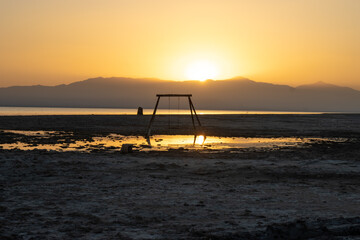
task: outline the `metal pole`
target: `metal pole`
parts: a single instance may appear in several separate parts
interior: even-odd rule
[[[205,143],[206,137],[206,136],[203,132],[201,123],[197,114],[194,106],[190,98],[189,96],[189,98],[190,102],[192,107],[194,111],[195,116],[199,125],[200,131],[202,132],[204,139],[203,143],[204,141]],[[196,140],[196,136],[197,132],[195,135],[194,144],[195,145]]]
[[[189,98],[188,96],[189,104],[191,115],[193,125],[194,131],[194,140],[193,145],[195,145],[197,136],[195,123],[193,113],[193,109],[191,99],[189,95]]]
[[[160,98],[160,97],[159,95],[153,112],[153,113],[152,117],[148,126],[147,134],[146,137],[149,137],[150,136],[151,128],[153,122],[155,118],[156,113]]]
[[[197,114],[194,106],[189,96],[189,100],[194,112],[196,118],[200,127],[201,127],[201,124]]]
[[[169,113],[168,118],[168,127],[170,133],[171,130],[171,106],[170,102],[171,104],[170,97],[168,97],[169,105],[169,110],[168,115]]]
[[[196,131],[195,121],[194,120],[193,111],[191,103],[191,101],[190,97],[188,97],[190,110],[191,114],[192,121],[193,125],[194,131]]]

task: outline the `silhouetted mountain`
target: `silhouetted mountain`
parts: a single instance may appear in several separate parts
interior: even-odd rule
[[[360,92],[358,91],[348,87],[344,87],[331,84],[325,83],[321,81],[320,81],[313,84],[301,85],[296,88],[299,89],[309,89],[316,90],[329,91],[331,90],[335,91],[354,92]]]
[[[65,85],[60,85],[52,87],[44,86],[12,87],[0,88],[0,106],[26,106],[49,107],[98,107],[121,108],[135,108],[139,106],[146,108],[153,108],[156,100],[155,93],[192,93],[195,104],[197,109],[254,110],[295,111],[327,111],[360,112],[360,92],[350,88],[337,86],[320,82],[313,84],[300,86],[295,88],[285,85],[278,85],[253,81],[245,78],[238,77],[231,79],[219,81],[208,80],[204,82],[194,81],[178,82],[154,79],[110,78],[94,78]],[[168,107],[167,102],[163,101],[159,107]],[[172,107],[177,106],[173,99]],[[182,109],[188,106],[182,104]]]

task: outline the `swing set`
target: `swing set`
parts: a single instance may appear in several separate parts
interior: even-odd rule
[[[191,116],[193,128],[194,130],[194,146],[198,135],[199,136],[203,136],[204,138],[203,142],[205,142],[206,136],[203,131],[201,123],[197,114],[193,103],[191,99],[192,95],[193,94],[157,94],[157,99],[155,107],[150,121],[147,129],[146,138],[149,139],[151,134],[151,128],[154,121],[159,103],[161,98],[167,97],[169,100],[169,129],[170,127],[170,98],[178,98],[178,112],[179,114],[180,99],[181,97],[186,98],[188,99]],[[179,121],[178,124],[179,126]]]

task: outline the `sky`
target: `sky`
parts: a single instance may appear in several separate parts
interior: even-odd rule
[[[258,81],[295,86],[321,81],[333,84],[360,89],[360,0],[174,0],[0,0],[0,87],[19,85],[50,85],[65,84],[94,77],[136,77],[157,78],[169,80],[184,80],[209,78],[224,79],[240,76]]]

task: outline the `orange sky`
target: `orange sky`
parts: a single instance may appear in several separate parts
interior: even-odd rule
[[[0,86],[41,84],[52,85],[71,82],[99,76],[152,77],[166,79],[185,80],[189,78],[189,68],[196,66],[195,62],[206,61],[215,69],[214,78],[221,79],[242,76],[258,81],[286,84],[293,86],[321,81],[360,89],[360,0],[354,0],[231,0],[46,0],[0,0]]]

